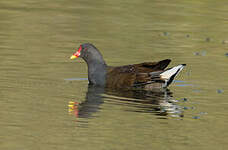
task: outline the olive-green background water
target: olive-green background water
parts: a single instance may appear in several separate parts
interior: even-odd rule
[[[228,57],[224,54],[228,53],[228,2],[224,0],[217,1],[207,0],[202,1],[196,0],[150,0],[113,1],[103,0],[96,1],[80,0],[0,0],[0,139],[0,150],[37,150],[41,149],[52,150],[68,150],[75,149],[86,150],[129,149],[133,150],[142,149],[172,150],[195,149],[215,149],[220,150],[228,148],[228,123],[227,119],[228,109]],[[154,110],[150,110],[153,105],[136,102],[123,96],[88,90],[87,71],[86,64],[80,59],[72,61],[68,58],[80,44],[85,42],[93,43],[102,53],[107,63],[113,65],[132,64],[147,61],[156,61],[168,58],[173,60],[170,66],[187,62],[187,66],[170,87],[173,94],[172,100],[177,112],[172,111],[167,115],[163,116]],[[71,110],[70,101],[83,104]],[[157,109],[163,108],[164,103],[160,103]],[[77,109],[82,109],[81,114],[77,114]],[[84,105],[85,101],[90,102]],[[178,115],[180,110],[182,115]]]

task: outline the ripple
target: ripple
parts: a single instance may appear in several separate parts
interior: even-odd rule
[[[68,78],[63,80],[67,81],[85,81],[89,79],[87,78]]]

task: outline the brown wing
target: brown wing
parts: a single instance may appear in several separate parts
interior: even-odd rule
[[[160,78],[159,74],[167,67],[171,60],[168,59],[157,62],[146,62],[139,64],[129,65],[117,67],[108,67],[107,72],[106,83],[106,87],[119,88],[125,88],[134,86],[138,84],[143,85],[141,84],[146,84],[160,80]]]
[[[136,79],[136,74],[135,69],[133,65],[127,65],[129,66],[113,67],[108,67],[106,81],[106,87],[119,88],[125,88],[133,86],[134,83]]]

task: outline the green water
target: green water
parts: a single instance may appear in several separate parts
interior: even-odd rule
[[[5,150],[37,150],[41,149],[54,150],[68,150],[72,149],[87,150],[115,149],[122,150],[154,149],[161,150],[224,149],[228,148],[227,116],[228,112],[228,57],[224,54],[228,53],[228,2],[224,0],[217,1],[207,0],[203,1],[191,0],[162,1],[158,0],[144,1],[137,0],[127,1],[50,0],[42,0],[38,1],[30,0],[0,0],[0,7],[0,133],[0,149]],[[108,65],[120,65],[137,63],[147,61],[156,61],[168,58],[172,59],[171,66],[183,63],[188,64],[178,77],[176,82],[169,87],[172,95],[141,94],[137,93],[105,92],[101,89],[88,88],[87,73],[86,65],[82,59],[70,60],[69,58],[78,46],[85,42],[93,43],[102,53]],[[80,105],[70,109],[71,101]]]

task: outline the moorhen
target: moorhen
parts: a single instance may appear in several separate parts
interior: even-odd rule
[[[112,67],[114,66],[108,66],[103,59],[102,55],[99,51],[94,45],[89,43],[84,44],[80,45],[79,49],[71,56],[71,59],[76,59],[74,58],[81,57],[87,63],[88,69],[88,75],[89,85],[101,86],[108,88],[115,88],[122,89],[120,88],[129,89],[141,89],[145,90],[162,89],[168,87],[172,82],[177,74],[183,69],[186,64],[181,64],[177,66],[171,68],[165,69],[172,60],[168,59],[162,60],[158,62],[146,62],[138,64]]]

